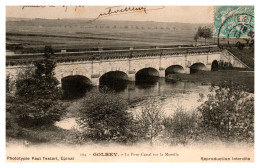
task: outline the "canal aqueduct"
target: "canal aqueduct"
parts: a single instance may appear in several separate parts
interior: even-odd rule
[[[234,67],[238,67],[243,68],[247,67],[244,63],[239,60],[227,50],[223,50],[215,52],[195,53],[179,54],[170,55],[172,54],[160,55],[149,55],[138,57],[119,57],[111,59],[87,60],[82,60],[71,62],[64,62],[58,63],[55,69],[55,77],[59,80],[60,84],[65,80],[71,77],[82,79],[88,83],[96,86],[100,84],[100,81],[104,80],[105,77],[116,77],[131,81],[135,81],[139,74],[155,76],[164,77],[167,73],[171,72],[180,73],[184,73],[189,74],[193,70],[200,70],[211,71],[213,65],[220,61],[230,62]],[[17,65],[15,66],[6,66],[6,74],[11,76],[11,78],[15,79],[17,75],[22,69],[27,66]]]

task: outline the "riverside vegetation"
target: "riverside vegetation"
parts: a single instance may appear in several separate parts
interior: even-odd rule
[[[152,146],[159,142],[174,145],[180,144],[185,145],[195,142],[207,142],[214,139],[226,142],[232,142],[236,141],[250,143],[254,143],[254,97],[249,93],[247,88],[229,81],[211,85],[211,92],[207,95],[202,95],[200,100],[207,99],[202,105],[195,109],[188,111],[181,107],[177,108],[173,114],[169,116],[164,115],[160,107],[160,102],[153,100],[147,103],[139,114],[134,114],[127,111],[128,102],[116,94],[106,89],[99,91],[90,91],[87,97],[82,99],[77,113],[78,117],[77,122],[80,129],[65,130],[55,126],[54,123],[62,118],[66,114],[69,103],[61,100],[62,96],[62,92],[59,87],[53,72],[56,65],[55,61],[51,58],[52,48],[46,48],[45,58],[43,61],[35,63],[35,69],[21,74],[15,84],[17,89],[15,93],[10,93],[10,88],[13,84],[8,76],[6,79],[6,132],[7,142],[22,140],[26,140],[34,144],[47,143],[81,144],[92,143],[111,143],[132,144],[144,142],[149,142]]]

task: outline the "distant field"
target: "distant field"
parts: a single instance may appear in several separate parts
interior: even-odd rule
[[[35,19],[31,20],[15,19],[11,20],[7,19],[6,26],[6,41],[12,43],[19,43],[23,44],[24,48],[41,48],[47,45],[51,45],[55,48],[82,48],[105,47],[129,47],[146,46],[169,45],[189,45],[194,43],[193,37],[199,26],[205,26],[210,27],[210,24],[199,24],[177,23],[142,22],[122,21],[97,21],[89,23],[87,20],[51,19]],[[204,45],[204,39],[200,39],[199,43]]]

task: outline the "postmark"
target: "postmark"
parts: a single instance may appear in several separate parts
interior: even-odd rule
[[[252,47],[254,44],[254,7],[237,7],[233,6],[235,7],[216,7],[215,10],[216,8],[214,15],[214,35],[217,40],[219,48],[236,47],[240,49],[242,49],[245,47]]]

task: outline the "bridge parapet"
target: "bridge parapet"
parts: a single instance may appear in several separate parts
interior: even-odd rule
[[[58,63],[65,62],[89,61],[99,60],[122,59],[127,59],[144,57],[165,56],[169,55],[174,56],[192,55],[201,54],[206,54],[214,52],[219,52],[220,50],[221,49],[210,47],[184,47],[182,48],[167,48],[162,49],[158,48],[152,49],[144,49],[122,50],[112,50],[104,51],[106,50],[96,51],[74,52],[68,52],[54,53],[54,57]],[[6,66],[22,65],[26,65],[31,64],[35,61],[40,60],[38,59],[43,59],[44,54],[42,53],[36,53],[34,54],[19,54],[11,56],[7,56],[6,59]]]
[[[154,71],[156,71],[159,77],[165,77],[165,74],[168,68],[174,66],[172,70],[178,73],[184,73],[189,74],[192,68],[196,68],[210,71],[212,66],[213,61],[217,61],[224,60],[233,62],[236,61],[232,55],[226,55],[226,52],[213,51],[205,52],[197,52],[176,53],[169,50],[163,53],[156,50],[159,53],[155,53],[144,55],[135,55],[134,52],[127,52],[128,54],[121,56],[113,56],[111,53],[111,56],[100,56],[95,58],[86,56],[86,54],[82,56],[76,57],[66,58],[60,57],[56,57],[57,65],[55,69],[55,75],[57,79],[61,82],[63,77],[78,75],[83,76],[87,78],[91,81],[93,85],[99,85],[99,81],[102,76],[107,73],[112,72],[116,72],[120,71],[126,75],[130,81],[134,81],[138,72],[144,69],[151,69]],[[15,65],[6,67],[6,73],[10,75],[14,79],[18,75],[19,71],[23,71],[25,67],[30,67],[33,65],[32,62],[28,62],[28,65]],[[7,62],[11,60],[14,61],[17,59],[9,59],[8,57]],[[180,68],[177,71],[176,67]],[[238,65],[237,63],[233,65]]]

